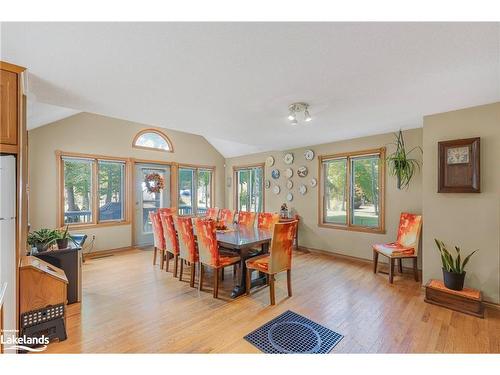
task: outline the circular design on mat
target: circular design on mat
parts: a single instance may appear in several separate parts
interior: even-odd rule
[[[303,195],[307,193],[307,189],[306,184],[305,186],[304,184],[300,186],[299,188],[299,192],[302,196]]]
[[[310,150],[306,150],[304,153],[304,156],[306,160],[310,161],[314,159],[314,151]]]
[[[294,157],[292,153],[288,153],[284,155],[284,159],[283,159],[285,164],[289,165],[293,163],[294,159]]]
[[[271,173],[272,178],[274,179],[278,179],[280,176],[280,171],[277,169],[273,169]]]
[[[300,177],[306,177],[308,173],[308,170],[306,166],[301,166],[297,171],[297,175]]]
[[[317,184],[317,180],[314,178],[313,177],[310,181],[310,185],[311,187],[315,187]]]
[[[288,189],[292,189],[293,187],[293,182],[292,180],[288,180],[286,184],[286,185]]]
[[[290,192],[289,192],[286,197],[287,201],[289,201],[289,202],[293,200],[293,194]]]
[[[273,156],[268,156],[266,160],[266,164],[268,167],[272,167],[273,166],[275,161]]]
[[[285,175],[287,178],[291,178],[293,176],[293,172],[292,168],[287,168],[285,171]]]
[[[265,186],[267,189],[270,188],[271,184],[270,180],[266,179],[265,184]]]
[[[322,342],[320,335],[314,328],[304,323],[292,321],[286,321],[284,322],[276,323],[271,326],[268,332],[268,339],[273,348],[282,353],[302,353],[307,354],[316,353],[320,350]]]
[[[280,187],[277,185],[276,184],[273,188],[273,190],[274,194],[278,195],[280,192]]]

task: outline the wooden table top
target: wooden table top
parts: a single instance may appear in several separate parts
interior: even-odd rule
[[[270,230],[266,230],[254,228],[239,228],[238,226],[234,226],[227,231],[217,231],[217,241],[223,246],[228,246],[236,249],[256,246],[265,243],[270,242],[272,238],[272,233]]]

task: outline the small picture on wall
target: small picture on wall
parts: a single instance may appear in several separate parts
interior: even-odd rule
[[[462,164],[469,163],[469,150],[470,150],[468,146],[462,146],[460,147],[452,147],[447,149],[447,164]]]

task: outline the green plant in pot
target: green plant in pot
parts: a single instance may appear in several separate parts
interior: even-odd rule
[[[75,241],[71,235],[69,233],[69,225],[67,225],[64,231],[60,230],[56,230],[57,235],[57,239],[56,240],[58,248],[59,249],[64,249],[68,248],[68,245],[69,241],[75,243]]]
[[[29,245],[36,248],[39,252],[46,251],[49,247],[57,241],[58,236],[58,232],[51,229],[43,228],[36,231],[31,232],[28,234],[27,241]]]
[[[463,289],[465,276],[466,273],[464,269],[473,254],[479,250],[476,250],[469,254],[462,261],[461,250],[458,246],[455,246],[456,258],[449,252],[446,246],[442,241],[435,239],[435,241],[441,256],[444,284],[449,289],[461,291]]]
[[[408,188],[409,184],[415,173],[416,169],[420,170],[420,162],[416,159],[409,157],[414,151],[419,150],[422,154],[422,148],[419,146],[414,147],[407,152],[402,132],[401,130],[395,134],[396,141],[394,144],[396,147],[396,151],[386,157],[390,174],[397,178],[397,188],[399,189]]]

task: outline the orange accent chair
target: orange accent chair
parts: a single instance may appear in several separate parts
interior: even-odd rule
[[[217,221],[219,214],[219,208],[215,207],[210,207],[212,208],[208,208],[206,212],[206,218],[209,218],[213,220]]]
[[[165,241],[163,233],[163,230],[159,213],[154,212],[150,212],[149,215],[152,224],[153,232],[154,247],[153,264],[154,266],[156,263],[158,249],[160,252],[161,257],[160,260],[160,267],[162,270],[165,258]]]
[[[180,264],[179,281],[182,281],[184,262],[188,262],[191,266],[190,286],[194,287],[196,268],[196,264],[198,261],[198,250],[193,230],[192,217],[179,217],[177,219],[177,227],[179,238],[179,252]]]
[[[238,225],[250,228],[254,226],[256,216],[256,212],[240,211],[238,214]]]
[[[280,215],[276,213],[271,213],[266,212],[262,213],[258,213],[257,216],[257,228],[259,229],[263,229],[272,230],[274,226],[274,224],[278,223],[280,220]]]
[[[178,262],[179,254],[179,243],[176,231],[175,229],[173,215],[162,212],[161,211],[160,215],[165,242],[165,248],[166,252],[172,254],[174,259],[174,268],[173,272],[175,277],[177,277]],[[169,257],[167,253],[165,258],[166,264],[166,273],[169,269]]]
[[[199,282],[199,290],[202,290],[203,285],[204,265],[214,269],[214,280],[213,297],[217,299],[218,295],[219,281],[220,270],[228,266],[235,265],[242,259],[236,255],[226,255],[220,252],[220,251],[216,237],[216,229],[214,221],[198,218],[195,221],[198,243],[200,265]]]
[[[225,225],[228,226],[232,225],[234,221],[235,212],[229,209],[228,209],[225,208],[220,210],[219,220]]]
[[[163,207],[165,208],[160,208],[158,209],[158,213],[163,214],[161,213],[165,214],[174,215],[174,216],[177,215],[178,211],[176,207]]]
[[[415,281],[419,282],[417,263],[418,249],[421,229],[422,227],[422,216],[409,213],[401,213],[396,242],[381,244],[373,244],[373,253],[374,273],[377,273],[378,258],[379,254],[386,256],[389,260],[389,282],[393,284],[394,268],[395,260],[398,260],[399,272],[403,274],[402,259],[413,259],[413,268]]]
[[[247,273],[246,274],[246,294],[250,295],[251,279],[251,271],[256,270],[267,274],[270,291],[270,301],[271,305],[275,305],[275,275],[280,272],[287,271],[287,285],[289,298],[292,296],[291,273],[291,264],[293,244],[297,225],[297,221],[283,223],[276,223],[274,226],[269,254],[260,255],[246,260]]]

